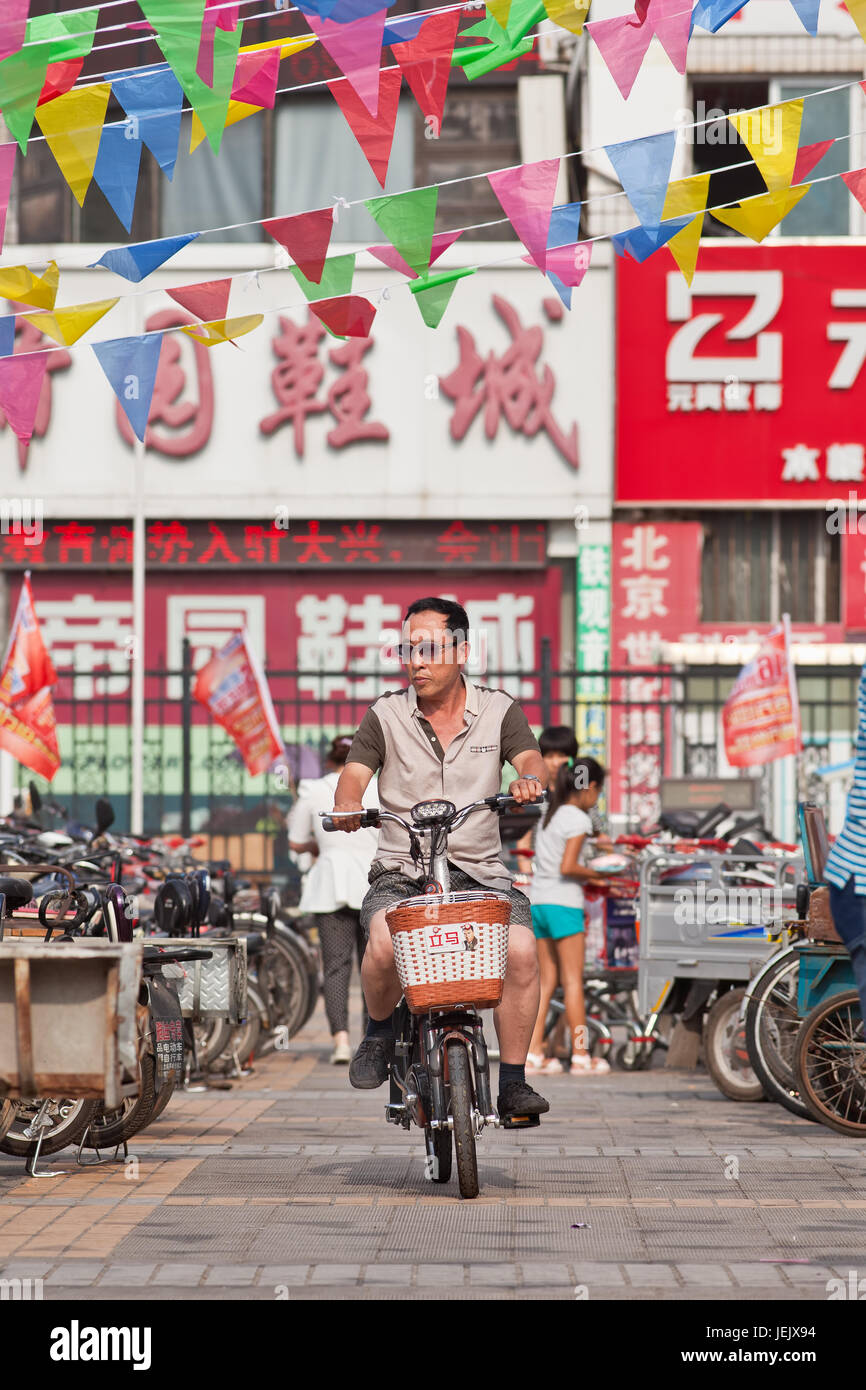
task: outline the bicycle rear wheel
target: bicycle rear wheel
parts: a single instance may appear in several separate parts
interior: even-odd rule
[[[453,1136],[457,1162],[459,1190],[462,1197],[468,1199],[478,1196],[479,1191],[475,1137],[473,1118],[473,1102],[471,1074],[466,1046],[455,1040],[447,1043],[447,1056],[450,1091],[450,1108],[453,1121]]]
[[[799,961],[798,956],[780,956],[776,968],[757,984],[747,1006],[745,1020],[746,1044],[751,1065],[769,1100],[779,1103],[791,1113],[803,1118],[814,1118],[798,1091],[793,1068],[793,1056],[802,1021],[797,1013],[797,996]]]
[[[799,1091],[812,1116],[837,1132],[862,1137],[866,1132],[866,1043],[859,994],[852,990],[832,996],[812,1010],[802,1025],[794,1054],[794,1071]]]

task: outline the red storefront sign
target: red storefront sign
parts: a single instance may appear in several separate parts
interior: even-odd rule
[[[866,435],[862,424],[866,391],[866,246],[786,246],[705,246],[690,288],[664,251],[640,265],[626,258],[617,261],[617,364],[618,394],[616,499],[621,503],[737,502],[822,503],[866,486]]]
[[[408,603],[430,592],[455,597],[467,607],[474,658],[469,675],[483,683],[484,671],[511,673],[499,683],[519,700],[533,723],[540,723],[541,641],[550,638],[553,669],[559,668],[559,571],[523,571],[516,577],[508,569],[463,576],[441,569],[383,573],[262,573],[243,568],[240,572],[189,572],[179,593],[175,574],[157,571],[147,577],[146,669],[179,671],[183,637],[191,641],[193,668],[198,671],[238,631],[246,627],[252,649],[263,665],[278,715],[295,722],[319,722],[319,701],[330,705],[332,721],[352,724],[350,701],[371,702],[384,690],[402,684],[398,666],[381,651],[391,647]],[[39,578],[39,611],[44,640],[60,676],[56,690],[58,722],[67,722],[73,683],[65,671],[76,669],[75,699],[98,709],[101,722],[127,722],[132,627],[131,583],[126,576],[45,572]],[[180,680],[147,680],[146,698],[164,703],[165,721],[179,721]]]

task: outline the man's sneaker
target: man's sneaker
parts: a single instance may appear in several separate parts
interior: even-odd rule
[[[393,1037],[376,1036],[364,1038],[358,1047],[349,1067],[349,1079],[352,1086],[358,1089],[376,1089],[387,1079],[389,1066],[394,1054],[395,1041]]]
[[[514,1081],[507,1085],[497,1098],[497,1109],[500,1119],[521,1115],[541,1115],[549,1110],[549,1102],[524,1082]]]

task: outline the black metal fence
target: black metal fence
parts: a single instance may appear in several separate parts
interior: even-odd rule
[[[183,669],[147,671],[145,681],[144,830],[207,835],[213,853],[249,868],[281,869],[287,854],[285,822],[299,778],[319,775],[325,750],[335,734],[354,731],[368,706],[386,688],[401,688],[400,672],[268,670],[268,683],[288,753],[287,766],[252,779],[230,739],[192,697],[193,674],[187,647]],[[506,690],[519,700],[535,730],[559,723],[576,728],[583,751],[612,762],[614,777],[610,800],[622,813],[618,828],[637,828],[657,803],[659,779],[665,776],[714,777],[724,773],[720,712],[738,667],[630,668],[593,672],[553,670],[548,643],[543,644],[541,665],[533,671],[489,671],[474,677],[480,684]],[[41,792],[65,805],[75,818],[89,823],[95,797],[106,795],[115,803],[118,828],[130,824],[131,700],[129,674],[119,671],[59,670],[55,701],[62,765],[51,788],[35,778]],[[787,800],[807,798],[839,807],[845,784],[820,777],[816,769],[853,756],[858,668],[800,667],[798,679],[804,746]],[[769,824],[780,819],[779,790],[772,764],[759,771],[761,805]],[[19,767],[18,783],[26,786],[31,774]]]

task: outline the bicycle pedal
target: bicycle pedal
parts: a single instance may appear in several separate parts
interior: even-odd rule
[[[505,1129],[536,1127],[540,1124],[540,1116],[537,1114],[525,1115],[510,1115],[501,1120],[501,1127]]]

